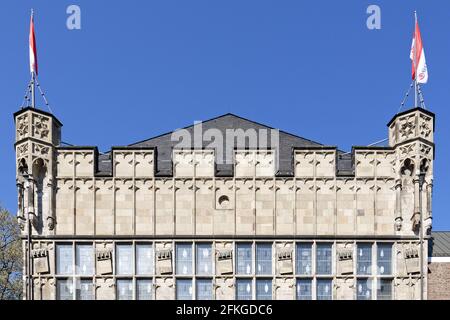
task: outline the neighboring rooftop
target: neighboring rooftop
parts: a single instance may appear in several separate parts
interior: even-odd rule
[[[450,257],[450,231],[433,231],[431,235],[431,240],[429,243],[429,256],[432,257]]]

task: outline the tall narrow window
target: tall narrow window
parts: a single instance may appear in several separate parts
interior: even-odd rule
[[[236,300],[252,300],[252,281],[247,279],[236,279]]]
[[[296,247],[296,274],[301,275],[310,275],[312,271],[312,244],[310,243],[298,243]]]
[[[79,300],[94,300],[93,289],[93,283],[92,279],[82,279],[78,281],[76,291],[76,299]]]
[[[132,300],[133,298],[132,294],[133,294],[132,280],[124,279],[120,279],[116,281],[117,289],[117,300]]]
[[[377,264],[378,274],[381,275],[390,275],[392,272],[392,244],[390,243],[378,243],[377,246]]]
[[[372,244],[370,243],[358,243],[357,246],[357,274],[360,275],[371,275],[372,273]]]
[[[372,280],[368,279],[358,279],[357,282],[357,300],[371,300],[372,298]]]
[[[259,300],[271,300],[272,298],[272,280],[266,279],[260,279],[256,280],[256,299]]]
[[[252,245],[249,243],[239,243],[237,244],[236,245],[236,253],[237,257],[236,266],[237,274],[244,275],[248,275],[252,273]]]
[[[299,279],[297,280],[296,289],[296,294],[297,300],[311,300],[312,298],[312,280],[310,279]]]
[[[197,279],[196,282],[196,290],[197,300],[211,300],[213,299],[212,294],[212,280],[210,279]]]
[[[151,300],[152,298],[152,280],[148,279],[140,279],[136,280],[136,296],[137,300]]]
[[[379,279],[378,282],[377,295],[377,299],[380,300],[391,300],[392,298],[392,280],[390,279]]]
[[[319,243],[317,244],[316,253],[316,269],[317,274],[322,275],[330,275],[332,272],[332,244],[328,243]]]
[[[318,280],[317,281],[317,300],[331,300],[332,298],[332,280],[324,279],[320,279]]]
[[[81,275],[93,275],[94,271],[94,253],[92,244],[77,244],[76,247],[76,274]]]
[[[192,244],[190,243],[183,243],[181,244],[177,244],[176,247],[176,273],[179,275],[191,275],[192,273]]]
[[[116,274],[121,275],[131,275],[133,272],[133,258],[132,245],[130,244],[119,244],[117,245],[116,246]]]
[[[136,273],[139,275],[149,275],[153,273],[153,252],[152,245],[150,244],[137,244],[136,247]]]
[[[201,243],[196,245],[196,273],[199,275],[212,275],[212,255],[211,244],[209,243]]]
[[[70,244],[58,244],[56,247],[56,268],[57,274],[62,275],[69,275],[73,273],[73,246]]]
[[[272,273],[272,244],[270,243],[257,243],[256,246],[256,273],[259,275],[271,275]]]
[[[190,279],[177,279],[176,282],[176,294],[177,300],[192,300],[192,280]]]
[[[73,300],[73,280],[71,279],[58,279],[57,282],[57,300]]]

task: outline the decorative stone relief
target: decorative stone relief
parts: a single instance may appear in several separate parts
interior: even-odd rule
[[[39,138],[44,139],[48,138],[49,134],[49,118],[41,115],[34,114],[33,117],[33,123],[32,127],[33,133],[34,136]]]
[[[294,294],[295,280],[291,278],[277,278],[274,285],[275,291],[275,299],[280,300],[291,300],[294,298]]]
[[[432,119],[431,118],[424,115],[420,115],[420,119],[419,132],[420,136],[427,139],[431,134],[432,133],[431,124]]]
[[[114,300],[115,298],[115,286],[114,279],[112,278],[96,278],[95,281],[96,295],[96,299],[99,300]]]
[[[33,143],[32,146],[32,151],[33,155],[35,155],[39,157],[43,157],[48,158],[50,149],[48,146],[45,146],[37,143]]]
[[[25,114],[17,118],[17,128],[18,140],[19,140],[27,136],[29,132],[29,119],[28,114]]]
[[[404,140],[414,136],[414,132],[416,127],[415,124],[414,119],[414,115],[412,115],[407,117],[399,119],[401,123],[399,133],[402,140]]]
[[[216,300],[230,300],[234,299],[234,280],[231,278],[216,278],[215,285],[214,283],[215,290]]]
[[[431,154],[431,152],[432,148],[426,144],[420,143],[419,148],[420,154],[425,157],[430,158]]]
[[[18,146],[17,147],[17,155],[18,159],[20,157],[26,156],[26,155],[28,152],[28,144],[27,142],[22,144]]]
[[[34,249],[36,250],[32,250],[33,266],[34,272],[40,274],[48,273],[50,271],[49,266],[49,257],[48,250],[46,249]]]

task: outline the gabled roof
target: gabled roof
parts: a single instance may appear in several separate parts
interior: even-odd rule
[[[173,174],[172,169],[172,151],[179,141],[173,141],[172,134],[181,130],[186,130],[192,138],[194,135],[194,127],[199,125],[191,125],[180,129],[176,130],[151,138],[131,144],[127,147],[136,148],[155,148],[157,155],[156,171],[155,172],[156,176],[170,176]],[[266,145],[260,145],[262,141],[258,138],[258,149],[269,149],[273,147],[270,135],[274,128],[227,112],[227,114],[201,122],[202,133],[210,129],[214,129],[216,133],[220,132],[221,136],[226,137],[227,129],[241,129],[245,131],[252,129],[259,133],[264,129],[266,130]],[[298,148],[330,148],[319,143],[281,130],[279,130],[279,169],[276,176],[291,176],[294,174],[293,153],[293,149]],[[352,174],[352,162],[351,155],[344,155],[339,150],[338,170],[346,174]],[[216,158],[216,176],[233,176],[233,164],[221,164]],[[99,172],[110,172],[110,155],[106,154],[99,157]],[[212,141],[206,141],[202,139],[201,146],[194,146],[194,141],[191,141],[189,148],[208,148]],[[223,150],[232,150],[237,148],[236,138],[233,146],[227,146],[224,137],[223,142]],[[248,138],[245,144],[248,149]]]

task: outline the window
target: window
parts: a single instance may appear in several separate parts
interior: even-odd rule
[[[392,280],[390,279],[379,279],[378,283],[377,294],[377,299],[380,300],[391,300],[392,298]]]
[[[152,298],[152,280],[146,279],[139,279],[137,280],[136,281],[136,288],[137,286],[136,292],[136,296],[137,300],[151,300]]]
[[[116,246],[116,274],[121,275],[131,275],[133,272],[133,258],[132,245],[128,244],[119,244],[117,245]]]
[[[256,273],[259,275],[271,275],[272,273],[272,244],[270,243],[257,243],[256,246]]]
[[[77,244],[76,247],[76,274],[81,275],[93,275],[94,271],[94,255],[93,248],[92,244]]]
[[[358,243],[357,246],[357,274],[360,275],[371,275],[372,273],[372,244],[368,243]]]
[[[243,279],[236,279],[236,300],[252,300],[252,282],[251,280]]]
[[[212,294],[212,280],[210,279],[197,279],[196,282],[196,290],[197,300],[211,300],[213,299]]]
[[[72,279],[60,279],[62,280],[57,280],[57,300],[73,300],[73,283]]]
[[[236,253],[237,257],[236,266],[236,273],[242,275],[248,275],[252,273],[252,245],[249,243],[239,243],[237,244],[236,245]]]
[[[296,294],[297,300],[311,300],[312,298],[312,280],[308,279],[300,279],[298,280],[297,281],[296,290]]]
[[[357,300],[371,300],[372,298],[372,280],[368,279],[358,279],[357,282]]]
[[[310,275],[312,271],[312,244],[308,243],[298,243],[296,247],[296,274],[303,275]]]
[[[192,274],[192,244],[190,243],[186,243],[184,244],[177,244],[176,247],[176,273],[179,275],[183,275]]]
[[[91,279],[82,279],[78,281],[76,291],[76,299],[79,300],[94,300],[93,289],[93,283]]]
[[[177,279],[176,282],[176,294],[177,300],[192,300],[192,280],[190,279]]]
[[[132,294],[133,290],[132,285],[132,280],[124,279],[119,279],[116,281],[117,289],[117,300],[131,300],[133,299]]]
[[[392,272],[391,268],[392,260],[392,244],[388,243],[378,243],[377,246],[377,264],[378,274],[381,275],[390,275]]]
[[[196,245],[196,273],[199,275],[211,275],[212,273],[212,255],[211,244],[209,243],[202,243]]]
[[[73,273],[73,248],[71,244],[58,244],[56,248],[56,264],[57,274],[62,275],[68,275]]]
[[[266,279],[262,280],[256,280],[256,299],[259,300],[271,300],[272,298],[272,280]]]
[[[152,245],[150,244],[137,244],[136,247],[136,273],[139,275],[148,275],[153,273],[153,252]]]
[[[317,274],[322,275],[330,275],[332,272],[332,244],[328,243],[319,243],[318,245],[317,243],[316,256],[316,265],[317,263],[316,270]]]
[[[318,280],[317,281],[317,300],[331,300],[332,298],[332,280],[320,279]]]

